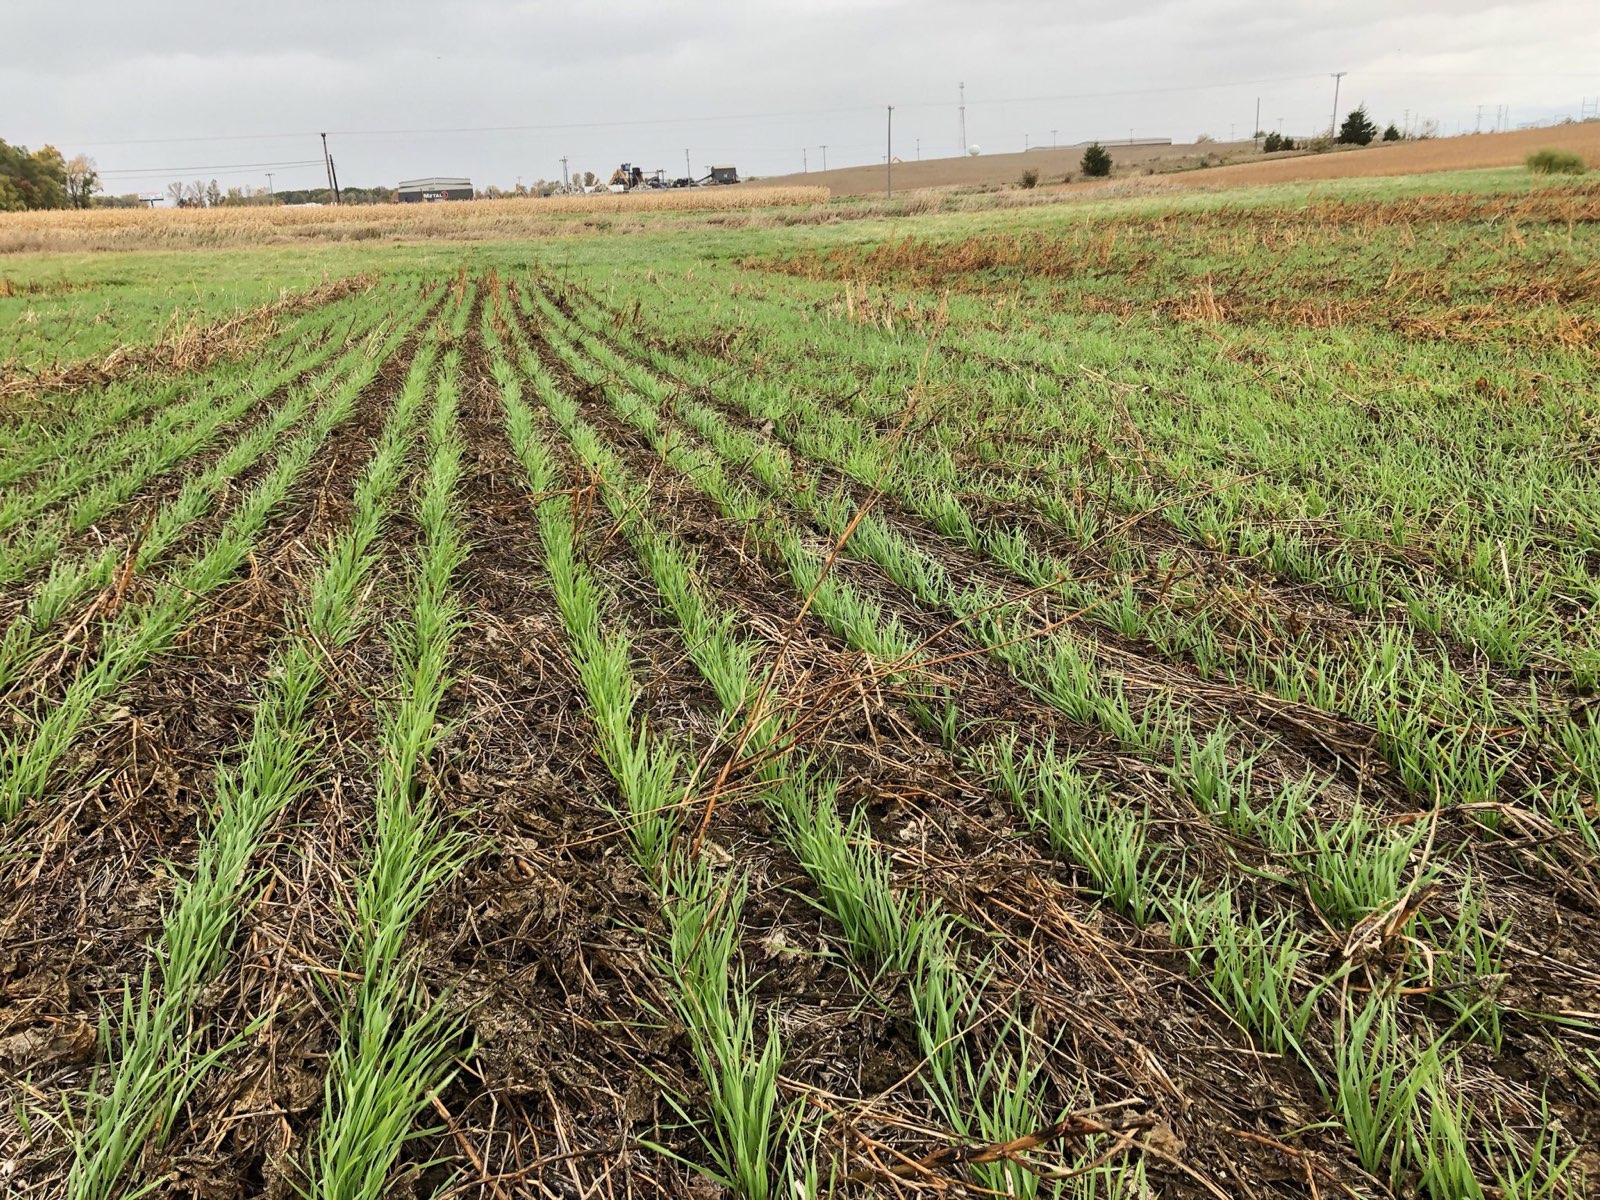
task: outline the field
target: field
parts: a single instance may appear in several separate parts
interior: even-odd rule
[[[149,296],[117,338],[127,370],[23,340],[0,414],[0,846],[0,1178],[15,1197],[804,1197],[943,1193],[1102,1200],[1251,1197],[1578,1200],[1600,1180],[1600,185],[1499,173],[919,215],[863,210],[847,224],[687,221],[534,241],[426,240],[8,259],[43,316],[106,285]],[[159,315],[163,275],[219,281],[204,310],[215,352],[175,356]],[[247,281],[282,279],[226,306],[229,264]]]
[[[927,159],[897,163],[894,175],[895,189],[948,189],[1013,187],[1026,169],[1038,170],[1041,186],[1090,198],[1133,177],[1150,176],[1148,187],[1235,188],[1241,185],[1408,175],[1520,166],[1530,152],[1547,147],[1567,149],[1585,156],[1591,168],[1600,167],[1600,120],[1502,133],[1338,147],[1327,153],[1292,152],[1262,156],[1251,141],[1154,146],[1106,144],[1115,164],[1114,182],[1085,179],[1080,168],[1082,148],[1037,149],[1024,153],[983,154],[978,157]],[[839,197],[883,195],[884,167],[880,164],[765,178],[746,187],[823,186]],[[1070,174],[1075,182],[1063,190],[1061,180]]]
[[[468,238],[509,238],[547,236],[590,230],[608,231],[618,222],[647,226],[662,214],[706,212],[728,214],[743,210],[816,205],[829,199],[825,187],[723,187],[616,194],[477,200],[469,203],[259,207],[247,206],[188,209],[94,209],[11,214],[0,228],[0,254],[147,249],[198,249],[277,242],[361,242],[379,239]],[[15,291],[16,287],[0,288],[0,297]]]

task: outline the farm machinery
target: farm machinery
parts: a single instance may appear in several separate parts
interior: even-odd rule
[[[623,163],[611,176],[608,186],[611,192],[620,192],[722,185],[739,183],[737,168],[729,164],[708,167],[708,174],[700,178],[684,177],[668,179],[661,168],[648,173],[635,164]]]

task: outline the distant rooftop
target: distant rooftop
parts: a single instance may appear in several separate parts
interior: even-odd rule
[[[418,179],[402,181],[398,184],[398,190],[456,189],[472,187],[470,179],[454,177],[426,177]]]

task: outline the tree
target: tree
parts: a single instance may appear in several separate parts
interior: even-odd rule
[[[1084,175],[1091,177],[1105,177],[1111,174],[1113,162],[1109,152],[1097,141],[1091,143],[1085,150],[1080,163],[1080,167]]]
[[[1378,128],[1368,115],[1363,104],[1350,113],[1341,126],[1336,141],[1341,144],[1351,144],[1364,146],[1372,142],[1377,135]]]
[[[1265,135],[1262,148],[1264,152],[1269,153],[1277,152],[1283,149],[1283,138],[1278,132],[1274,131]]]
[[[1402,135],[1398,128],[1392,123],[1385,128],[1381,138],[1385,142],[1392,142],[1401,140]]]
[[[185,185],[180,181],[173,181],[167,185],[166,194],[173,206],[180,207],[184,206],[185,192]]]
[[[70,204],[76,208],[86,208],[90,206],[92,197],[100,190],[100,185],[95,160],[79,153],[66,164],[66,188]]]
[[[212,179],[206,187],[204,194],[206,207],[215,207],[220,205],[223,197],[223,193],[216,179]]]
[[[68,203],[66,162],[60,152],[49,144],[31,153],[23,146],[11,146],[0,139],[0,209],[16,211],[65,208]]]

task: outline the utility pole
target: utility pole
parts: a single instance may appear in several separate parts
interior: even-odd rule
[[[693,176],[690,164],[690,151],[687,147],[685,150],[685,177],[692,180]]]
[[[1029,148],[1029,141],[1030,135],[1025,132],[1024,144],[1025,142],[1025,153]]]
[[[826,154],[827,148],[827,144],[822,144],[820,148],[822,153],[822,166],[823,172],[827,170]]]
[[[266,174],[269,185],[269,196],[275,196],[275,191],[273,183],[273,172],[267,172]]]
[[[328,190],[330,198],[334,197],[335,189],[332,165],[327,146],[327,134],[322,131],[321,136]]]
[[[1482,118],[1484,105],[1480,103],[1477,107],[1477,115],[1474,133],[1481,133]]]
[[[342,197],[337,174],[336,163],[330,155],[328,160],[333,182],[333,196],[335,206],[342,205]]]
[[[891,104],[887,109],[886,154],[885,160],[886,166],[886,198],[892,198],[892,167],[893,163],[892,144],[892,116],[894,109]]]
[[[570,184],[568,172],[568,166],[569,158],[565,155],[560,158],[563,168],[563,193],[570,193]]]
[[[1330,125],[1330,138],[1336,133],[1338,125],[1338,119],[1337,115],[1339,90],[1342,79],[1348,72],[1342,72],[1331,73],[1335,81],[1335,85],[1333,105],[1333,115]]]
[[[916,140],[916,160],[920,162],[920,136]]]
[[[802,163],[803,167],[802,172],[803,174],[808,173],[808,152],[806,148],[802,148]]]
[[[1229,142],[1232,143],[1235,139],[1236,123],[1230,122],[1229,131],[1230,129]]]
[[[1057,138],[1058,130],[1052,128],[1051,132],[1052,136],[1051,146],[1053,150],[1057,148]]]
[[[1256,114],[1252,140],[1254,144],[1259,145],[1259,141],[1261,129],[1260,116],[1260,97],[1258,96],[1256,102]]]
[[[965,119],[964,86],[964,81],[958,85],[960,99],[958,108],[959,116],[960,148],[960,154],[966,154],[968,146]]]

